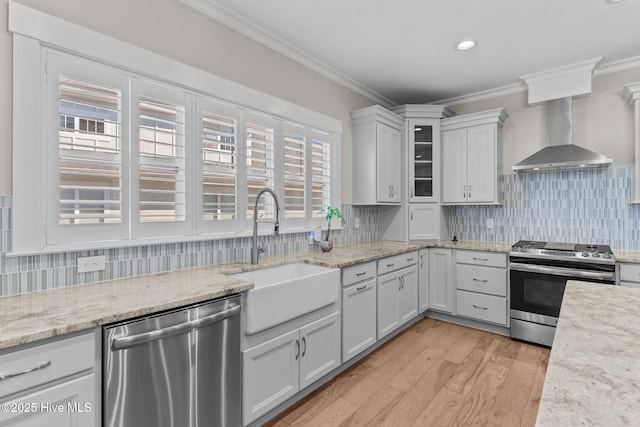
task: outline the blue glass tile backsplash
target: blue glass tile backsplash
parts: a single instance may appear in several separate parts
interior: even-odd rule
[[[131,247],[25,256],[7,257],[7,253],[11,251],[11,196],[0,196],[0,296],[10,295],[74,285],[162,272],[194,267],[247,260],[250,258],[251,238],[242,238],[150,245]],[[346,224],[342,230],[332,230],[331,237],[335,246],[379,240],[378,219],[378,209],[374,207],[356,207],[349,205],[342,205],[342,212],[346,219]],[[273,255],[292,252],[301,252],[318,249],[308,243],[308,233],[281,234],[277,237],[270,236],[260,237],[267,255]],[[106,270],[79,274],[77,270],[77,257],[106,255]],[[355,228],[355,218],[360,218],[360,228]]]
[[[450,231],[455,232],[459,240],[475,240],[514,243],[520,239],[578,243],[608,244],[615,249],[640,250],[640,205],[631,205],[633,167],[616,167],[618,168],[514,174],[501,176],[504,203],[500,206],[459,206],[450,210]],[[495,225],[493,229],[486,228],[487,218],[494,218]]]

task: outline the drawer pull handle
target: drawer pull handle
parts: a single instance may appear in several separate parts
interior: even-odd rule
[[[405,261],[409,262],[413,262],[414,260],[414,259],[412,256],[411,258],[407,258],[407,260]]]
[[[489,281],[485,279],[483,279],[485,280],[481,279],[473,278],[471,279],[475,282],[486,283]]]
[[[363,272],[356,273],[356,277],[357,275],[358,277],[366,274],[366,271],[361,271]]]
[[[488,308],[489,307],[484,307],[473,304],[473,307],[477,309],[483,310],[487,310]]]
[[[477,261],[481,261],[484,262],[488,261],[488,258],[483,258],[473,257],[473,260]]]
[[[47,368],[48,367],[52,364],[51,360],[47,360],[49,361],[42,362],[36,366],[32,368],[19,372],[15,373],[0,375],[0,381],[3,381],[8,379],[26,374]]]
[[[357,291],[360,291],[366,288],[368,286],[366,285],[362,285],[357,287],[356,288],[355,290]]]
[[[388,267],[392,267],[396,264],[395,263],[391,263],[386,265]]]

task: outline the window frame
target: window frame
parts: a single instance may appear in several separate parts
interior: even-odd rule
[[[282,147],[277,143],[282,137],[282,123],[291,122],[311,132],[316,131],[328,135],[331,142],[331,206],[340,206],[340,143],[343,123],[338,120],[129,44],[14,2],[9,2],[9,31],[13,37],[13,230],[12,255],[75,250],[133,246],[149,244],[250,236],[252,222],[245,214],[254,207],[247,206],[246,179],[242,166],[244,159],[242,135],[238,139],[238,162],[237,191],[238,217],[234,227],[203,227],[196,218],[201,212],[197,201],[202,195],[197,173],[198,154],[193,141],[199,141],[196,106],[198,97],[210,98],[216,102],[225,103],[241,111],[240,129],[243,133],[245,116],[256,113],[276,120],[276,169],[280,168]],[[51,106],[46,105],[47,83],[43,77],[47,74],[45,57],[47,50],[111,69],[134,78],[147,79],[183,92],[189,99],[184,103],[191,111],[185,125],[193,136],[187,140],[187,183],[187,213],[190,217],[183,231],[167,233],[164,227],[150,227],[158,230],[142,231],[124,219],[135,217],[131,212],[124,212],[132,206],[132,194],[123,194],[123,219],[119,232],[97,240],[77,241],[70,239],[53,239],[49,225],[52,212],[47,212],[48,176],[41,171],[51,170],[43,147],[50,147],[46,142],[52,135],[45,128]],[[310,218],[311,202],[309,197],[308,217],[299,222],[285,219],[281,211],[281,233],[305,231],[326,223],[323,218]],[[123,156],[123,180],[132,177],[131,156]],[[275,171],[275,190],[284,198],[281,172]],[[123,136],[136,131],[123,122]],[[122,191],[134,187],[131,182],[123,182]],[[310,176],[307,172],[307,193],[311,190]],[[265,233],[271,233],[270,227],[265,227]],[[27,169],[18,165],[31,165]],[[123,110],[128,108],[123,100]]]

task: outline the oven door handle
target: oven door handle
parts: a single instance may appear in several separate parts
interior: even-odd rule
[[[518,271],[556,275],[579,278],[584,278],[602,280],[615,281],[615,272],[605,272],[587,271],[583,270],[559,267],[553,267],[515,263],[510,263],[510,269]]]

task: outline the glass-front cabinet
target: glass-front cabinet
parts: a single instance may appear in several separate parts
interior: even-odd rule
[[[410,202],[437,202],[439,195],[439,146],[438,142],[440,133],[439,120],[423,119],[408,119],[409,159],[409,198]]]

